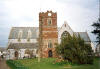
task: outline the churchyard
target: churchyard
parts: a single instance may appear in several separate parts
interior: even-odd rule
[[[34,59],[27,59],[13,60],[9,60],[7,61],[8,67],[9,65],[11,69],[99,69],[100,67],[100,58],[95,58],[94,60],[94,64],[81,64],[83,65],[79,64],[73,64],[69,62],[61,61],[63,62],[54,62],[57,60],[54,58],[42,58],[40,62],[39,63],[37,58],[32,58]]]

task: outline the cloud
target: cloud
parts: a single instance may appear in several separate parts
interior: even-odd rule
[[[84,31],[88,29],[93,22],[97,20],[98,14],[98,6],[95,4],[97,3],[92,0],[86,0],[88,1],[84,0],[74,0],[76,1],[70,0],[62,0],[63,5],[64,4],[66,5],[62,8],[63,12],[62,15],[65,15],[59,18],[63,18],[64,20],[68,20],[67,21],[70,25],[74,31]],[[93,7],[94,5],[93,9],[91,5],[91,7],[86,7],[85,5],[89,6],[87,5],[87,1],[91,2],[88,4],[94,3]],[[84,7],[83,4],[79,4],[82,3],[84,3]],[[60,0],[59,1],[61,2]]]
[[[40,26],[38,25],[39,21],[39,15],[38,17],[39,12],[44,11],[42,12],[46,12],[48,10],[52,10],[53,12],[57,12],[57,18],[58,26],[60,26],[64,23],[65,19],[74,31],[86,31],[86,30],[90,32],[90,31],[94,29],[91,26],[92,23],[97,20],[98,16],[98,0],[1,0],[0,3],[0,28],[2,28],[2,30],[6,30],[8,31],[4,31],[8,33],[8,34],[3,36],[5,37],[5,36],[7,37],[8,35],[10,31],[10,28],[13,26],[15,27],[16,26]],[[1,40],[0,38],[1,43],[4,43],[3,45],[7,45],[2,41],[3,37]],[[5,33],[2,31],[0,29],[0,33],[1,35],[1,31],[4,35]],[[5,43],[6,42],[8,38],[3,38],[5,39]],[[91,38],[94,38],[92,35]],[[0,35],[1,38],[3,35],[2,36]],[[7,30],[8,28],[9,30]]]

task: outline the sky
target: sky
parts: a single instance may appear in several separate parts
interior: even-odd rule
[[[99,16],[99,9],[98,0],[0,0],[0,47],[6,47],[7,45],[9,35],[11,27],[38,27],[39,23],[39,12],[46,12],[48,10],[52,10],[53,12],[57,12],[57,19],[58,27],[61,27],[63,25],[64,21],[66,21],[70,27],[71,27],[74,32],[83,32],[87,31],[88,32],[91,39],[93,41],[95,40],[95,36],[94,35],[90,33],[93,29],[93,27],[91,25],[94,23],[92,22],[96,22]]]

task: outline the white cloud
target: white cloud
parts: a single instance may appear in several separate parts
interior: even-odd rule
[[[96,21],[98,14],[98,9],[97,0],[2,0],[0,4],[1,5],[0,9],[0,15],[1,13],[2,12],[3,12],[2,16],[0,16],[0,25],[1,25],[0,27],[4,28],[8,27],[9,28],[13,26],[38,26],[39,20],[38,22],[39,17],[38,16],[40,15],[38,15],[40,11],[45,12],[48,10],[53,10],[51,11],[57,12],[58,16],[57,14],[58,18],[57,20],[58,22],[58,26],[61,26],[63,23],[65,19],[74,31],[84,31],[88,30],[89,32],[91,31],[91,27],[90,25],[95,21]],[[3,14],[6,14],[5,17]]]
[[[58,15],[58,26],[61,26],[65,19],[66,20],[67,20],[72,27],[76,27],[74,26],[78,24],[80,25],[80,24],[84,26],[85,22],[86,22],[87,18],[91,17],[95,17],[95,11],[88,8],[86,8],[82,7],[79,3],[85,3],[88,1],[84,0],[85,1],[78,0],[72,1],[74,0],[66,0],[67,1],[64,3],[58,1],[60,0],[56,1],[58,0],[15,0],[11,1],[8,1],[4,4],[10,9],[11,17],[12,18],[18,21],[20,20],[23,24],[23,25],[25,24],[21,21],[22,17],[21,19],[22,16],[27,16],[33,18],[33,23],[37,22],[38,20],[38,13],[41,11],[45,11],[49,9],[50,10],[57,11]],[[89,1],[91,0],[87,0],[92,3],[93,1],[94,0]],[[76,29],[78,29],[74,31],[76,31],[79,29],[75,28]],[[31,22],[30,26],[32,24]],[[37,23],[35,25],[37,26],[39,25],[36,25]],[[64,0],[62,0],[64,1],[66,1]]]

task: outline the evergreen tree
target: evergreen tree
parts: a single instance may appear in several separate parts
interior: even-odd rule
[[[83,39],[79,36],[77,38],[75,35],[71,36],[69,35],[61,39],[61,44],[59,44],[56,48],[57,53],[60,55],[61,55],[64,60],[67,60],[73,63],[85,64],[89,64],[93,63],[93,53],[92,49],[90,45],[85,43]]]
[[[94,30],[91,32],[96,35],[97,41],[96,42],[100,44],[100,17],[97,22],[96,22],[91,25],[94,27]]]

